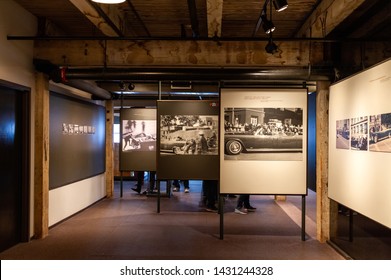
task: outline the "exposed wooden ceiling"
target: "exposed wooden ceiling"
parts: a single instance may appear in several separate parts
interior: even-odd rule
[[[143,81],[153,67],[177,68],[212,67],[221,69],[250,67],[280,67],[279,72],[284,81],[284,76],[280,66],[307,67],[315,64],[336,67],[330,71],[345,68],[345,76],[363,67],[372,65],[391,56],[391,0],[288,0],[288,9],[277,13],[269,0],[127,0],[123,3],[114,5],[98,4],[89,0],[13,0],[38,17],[38,34],[26,34],[26,40],[36,39],[35,58],[46,60],[59,66],[74,67],[74,79],[116,81],[125,79],[134,80],[138,78]],[[264,51],[269,39],[260,24],[260,16],[265,6],[268,19],[272,19],[276,29],[272,34],[274,41],[278,41],[279,51],[272,55]],[[108,77],[104,72],[110,67],[132,67],[137,69],[131,73],[113,73]],[[101,66],[99,78],[89,69],[96,66]],[[77,72],[78,68],[89,67],[86,74]],[[294,70],[289,70],[288,76],[295,77]],[[148,73],[137,72],[141,68],[148,69]],[[306,81],[307,69],[302,69]],[[227,73],[234,76],[239,73]],[[366,46],[371,41],[376,43]],[[275,77],[275,71],[270,76]],[[155,76],[161,79],[159,73]]]
[[[268,37],[261,28],[256,28],[265,0],[141,0],[127,0],[123,3],[114,5],[97,4],[89,0],[15,0],[23,7],[41,19],[39,35],[44,36],[70,36],[74,37],[99,36],[113,36],[137,38],[208,38],[216,36],[222,38],[232,39],[239,38],[263,38]],[[320,27],[324,36],[315,35],[319,37],[331,37],[339,39],[354,38],[368,39],[375,38],[391,38],[391,0],[288,0],[289,8],[279,13],[272,8],[272,19],[276,27],[273,38],[292,38],[312,35],[309,30],[317,25],[327,24],[328,20],[332,25]],[[270,8],[267,12],[269,18]],[[330,22],[335,20],[335,24]]]

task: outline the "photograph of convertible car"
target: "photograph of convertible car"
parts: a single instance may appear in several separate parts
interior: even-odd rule
[[[289,159],[289,153],[303,153],[303,110],[300,108],[225,108],[224,125],[224,151],[226,155],[232,156],[239,155],[243,153],[286,153]],[[238,158],[228,157],[224,158],[235,160]],[[258,159],[256,158],[242,158],[245,159]]]
[[[391,152],[391,113],[386,113],[388,114],[374,115],[370,116],[369,133],[369,151],[386,152]]]
[[[218,138],[217,134],[218,122],[218,116],[210,115],[162,115],[160,119],[160,154],[183,155],[218,155]]]
[[[122,151],[156,151],[156,120],[123,120],[122,125]]]

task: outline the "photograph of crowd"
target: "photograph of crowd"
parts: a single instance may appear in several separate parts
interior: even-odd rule
[[[340,120],[336,121],[336,148],[339,149],[349,149],[350,141],[350,123],[349,119],[343,119],[345,120]]]
[[[367,151],[368,149],[368,117],[366,116],[362,116],[364,117],[351,118],[350,123],[351,124],[350,131],[350,145],[352,150]]]
[[[122,151],[156,151],[156,132],[157,134],[156,125],[156,120],[122,120]]]
[[[235,156],[244,153],[252,154],[257,153],[287,153],[285,159],[292,158],[288,153],[303,153],[303,108],[224,108],[224,150],[226,155]],[[227,159],[237,159],[233,157],[224,157]],[[247,157],[244,159],[260,159]]]
[[[218,137],[217,133],[218,125],[218,115],[160,115],[160,154],[183,155],[218,155]]]

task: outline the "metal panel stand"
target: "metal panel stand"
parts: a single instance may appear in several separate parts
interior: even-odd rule
[[[304,195],[302,195],[302,224],[301,229],[302,227],[301,236],[302,241],[305,241],[306,239],[306,235],[305,230],[306,230],[305,226],[306,212],[306,196]]]
[[[122,199],[123,195],[123,171],[121,171],[120,180],[120,196]]]
[[[219,200],[219,211],[218,209],[220,216],[220,239],[223,240],[224,236],[224,201],[225,203],[224,195],[221,195],[220,193]]]
[[[160,180],[158,180],[156,181],[158,194],[157,205],[157,213],[160,213],[160,209],[161,195],[161,189]]]

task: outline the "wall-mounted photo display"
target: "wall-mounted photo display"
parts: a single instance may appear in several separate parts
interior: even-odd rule
[[[218,144],[219,122],[219,107],[218,102],[214,101],[194,100],[196,101],[174,101],[165,100],[157,102],[158,128],[157,175],[158,180],[175,179],[194,179],[217,180],[219,168]]]
[[[218,115],[160,115],[160,155],[217,155],[218,153],[218,147],[217,149],[218,141],[217,135],[218,127]]]
[[[303,148],[303,108],[243,108],[228,107],[224,109],[224,134],[225,160],[303,160],[302,156]]]
[[[339,149],[349,149],[350,147],[350,120],[348,119],[344,119],[342,120],[337,120],[336,123],[336,148]]]
[[[369,150],[377,152],[391,152],[391,113],[386,113],[388,114],[370,115],[369,132]]]
[[[120,158],[120,170],[125,171],[156,171],[156,141],[157,137],[156,114],[156,109],[152,108],[127,108],[120,110],[120,137],[121,141]]]
[[[352,118],[350,121],[351,126],[350,127],[350,145],[352,150],[368,151],[368,117],[366,116],[360,116],[362,117]]]
[[[221,139],[219,147],[220,151],[220,192],[230,194],[307,194],[307,89],[274,89],[222,88],[220,95],[220,131]]]
[[[386,168],[391,165],[391,101],[390,97],[391,79],[391,59],[355,75],[334,84],[330,87],[329,106],[329,135],[328,196],[335,201],[390,228],[391,224],[391,194],[390,190],[391,180]],[[349,149],[342,148],[340,141],[345,135],[347,126],[350,131],[348,132],[350,145]],[[334,128],[337,122],[337,129]]]

